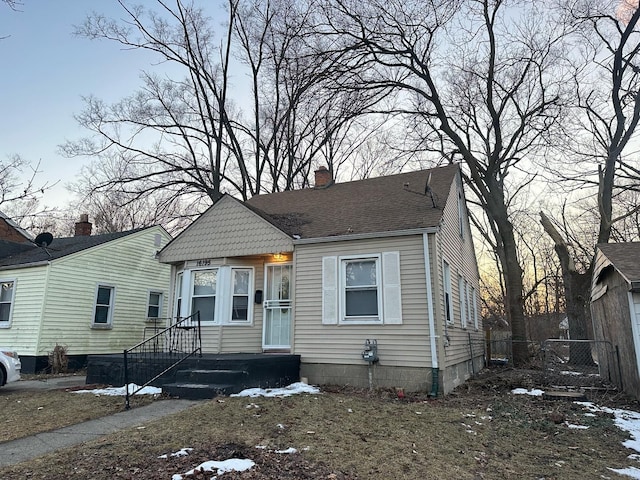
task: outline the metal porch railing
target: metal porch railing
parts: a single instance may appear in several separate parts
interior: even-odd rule
[[[200,314],[197,312],[190,316],[180,319],[170,326],[159,331],[131,348],[124,350],[124,377],[126,393],[125,398],[125,408],[130,409],[130,397],[134,395],[188,358],[196,354],[202,355],[200,318]],[[138,386],[130,392],[130,382],[134,382]]]

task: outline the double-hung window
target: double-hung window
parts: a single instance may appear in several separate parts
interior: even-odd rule
[[[98,285],[96,296],[93,324],[96,327],[110,327],[113,319],[113,314],[115,291],[115,286]]]
[[[402,324],[402,309],[400,275],[400,253],[394,251],[356,255],[322,257],[322,323],[326,325],[345,324]]]
[[[200,322],[214,322],[215,318],[217,283],[217,279],[218,269],[210,270],[198,270],[192,272],[192,298],[191,313],[200,312]]]
[[[241,322],[247,322],[250,320],[249,311],[250,302],[249,301],[249,296],[251,289],[251,277],[252,269],[246,268],[234,268],[231,270],[232,274],[232,304],[231,321],[232,323]]]
[[[460,274],[458,277],[458,289],[459,301],[460,317],[462,329],[467,327],[467,304],[468,300],[466,292],[466,282]]]
[[[15,281],[0,281],[0,328],[5,327],[9,327],[11,322],[13,301],[15,288]]]
[[[447,323],[453,323],[452,299],[451,288],[451,270],[449,264],[445,261],[443,261],[443,271],[444,293],[445,314]]]
[[[149,292],[147,312],[147,320],[156,320],[160,318],[160,314],[162,309],[162,304],[163,294],[160,292],[153,292]]]
[[[343,288],[344,307],[343,318],[345,321],[354,320],[368,320],[377,321],[380,319],[379,312],[380,286],[379,261],[379,257],[373,257],[371,258],[347,259],[342,260],[341,267],[344,289]]]

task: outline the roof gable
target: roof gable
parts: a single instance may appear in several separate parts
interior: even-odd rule
[[[597,247],[602,253],[613,265],[616,270],[618,270],[629,283],[640,281],[640,242],[625,242],[623,243],[614,243],[598,244]]]
[[[236,199],[228,195],[223,195],[218,201],[190,225],[160,252],[160,261],[167,263],[206,258],[226,257],[267,254],[277,252],[293,251],[292,239],[274,225],[266,218]]]
[[[342,183],[334,183],[327,187],[296,190],[255,196],[245,203],[258,210],[281,230],[296,238],[323,238],[336,236],[379,233],[437,227],[442,220],[443,210],[451,190],[451,186],[459,170],[457,164],[433,169]]]

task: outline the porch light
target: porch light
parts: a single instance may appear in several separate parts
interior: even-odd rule
[[[274,253],[273,256],[274,261],[282,261],[286,260],[286,255],[283,253]]]

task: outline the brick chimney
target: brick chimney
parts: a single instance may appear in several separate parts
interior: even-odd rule
[[[325,166],[320,166],[315,172],[315,188],[321,188],[329,186],[333,183],[333,179],[331,173]]]
[[[88,214],[81,214],[79,222],[75,222],[75,236],[90,236],[92,231],[92,224],[88,220]]]

